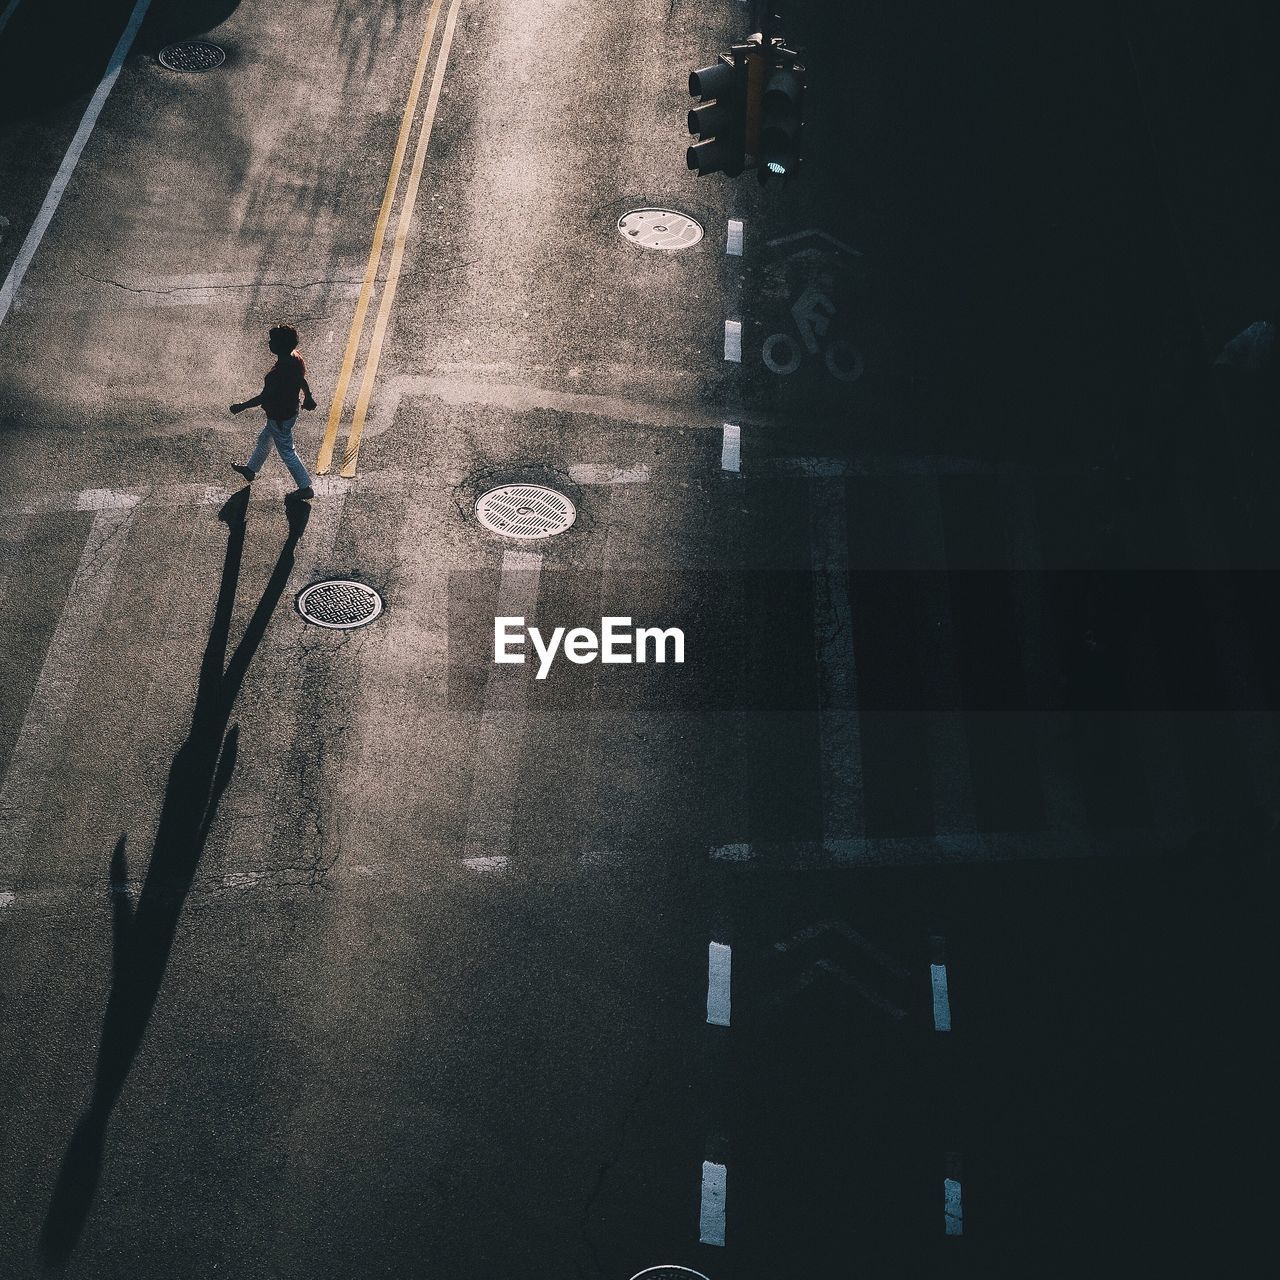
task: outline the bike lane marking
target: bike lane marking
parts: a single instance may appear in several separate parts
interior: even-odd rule
[[[86,145],[120,72],[142,22],[150,6],[151,0],[137,0],[128,22],[112,54],[105,72],[88,105],[39,211],[0,289],[0,325],[6,319],[19,289],[65,193]],[[6,23],[12,7],[5,14]]]
[[[356,361],[379,264],[384,248],[387,229],[428,62],[442,0],[433,0],[427,21],[412,84],[404,111],[382,202],[375,225],[373,241],[334,394],[316,466],[317,473],[323,474],[330,469],[339,425],[344,412],[348,389]]]
[[[359,449],[390,314],[396,295],[409,230],[425,164],[427,151],[436,115],[461,0],[451,0],[447,19],[426,108],[419,134],[413,163],[398,221],[392,256],[372,337],[355,410],[344,449],[341,476],[350,478],[355,476]]]

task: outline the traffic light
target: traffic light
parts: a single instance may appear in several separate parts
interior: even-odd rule
[[[793,174],[798,163],[805,83],[803,66],[795,62],[793,53],[779,45],[770,50],[769,66],[764,79],[760,111],[760,137],[757,158],[759,182],[763,185],[773,178],[787,178]]]
[[[748,88],[748,56],[743,46],[735,46],[732,53],[723,55],[713,64],[689,73],[689,92],[701,102],[688,111],[688,130],[700,140],[686,149],[687,167],[700,175],[722,172],[734,177],[741,173],[745,165],[746,123]]]

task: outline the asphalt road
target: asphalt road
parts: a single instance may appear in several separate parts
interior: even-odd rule
[[[1195,176],[1230,109],[1173,112],[1173,67],[1198,66],[1251,102],[1263,26],[1180,14],[1154,36],[1142,4],[1043,15],[1003,6],[796,3],[787,23],[809,66],[805,170],[792,186],[694,177],[683,168],[686,72],[746,33],[738,0],[646,0],[628,7],[547,0],[153,2],[0,326],[0,1276],[616,1277],[675,1262],[719,1280],[814,1274],[895,1277],[1233,1274],[1265,1241],[1266,1004],[1280,779],[1264,382],[1217,379],[1213,354],[1269,305],[1267,127],[1248,117],[1216,161],[1240,198],[1198,197]],[[24,3],[0,35],[0,273],[21,255],[133,6]],[[258,390],[270,323],[295,323],[319,406],[296,429],[318,496],[297,507],[277,458],[247,491],[235,475],[259,423],[225,408]],[[496,667],[493,618],[508,609],[547,631],[621,615],[686,633],[684,665]],[[571,529],[523,544],[479,527],[474,499],[515,481],[550,484],[576,504]],[[303,585],[334,576],[376,587],[386,610],[358,631],[309,627],[292,606]],[[626,242],[617,219],[637,207],[682,210],[705,229],[694,247],[662,254]],[[192,36],[217,41],[226,63],[200,75],[165,70],[159,47]]]

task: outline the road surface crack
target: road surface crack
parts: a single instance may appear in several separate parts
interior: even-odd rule
[[[100,277],[76,268],[77,272],[82,278],[125,291],[140,294],[170,295],[184,293],[202,293],[216,291],[281,288],[299,291],[319,287],[335,285],[359,285],[363,283],[363,279],[331,278],[299,282],[281,281],[257,281],[239,284],[202,284],[159,288],[134,286],[113,279]],[[383,283],[379,276],[374,283]]]
[[[657,1072],[658,1065],[655,1061],[638,1087],[621,1121],[618,1140],[612,1153],[602,1164],[597,1172],[591,1191],[585,1203],[580,1223],[581,1234],[595,1266],[596,1277],[604,1274],[603,1262],[591,1237],[591,1216],[592,1210],[602,1191],[608,1175],[617,1164],[624,1152],[642,1100],[649,1089]]]

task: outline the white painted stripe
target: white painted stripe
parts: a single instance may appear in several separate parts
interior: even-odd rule
[[[77,690],[82,663],[91,650],[93,634],[98,630],[129,535],[137,503],[98,510],[95,514],[13,751],[0,792],[0,885],[15,887],[34,832],[43,819],[42,808],[47,779],[59,762],[62,737]]]
[[[570,478],[576,483],[584,485],[617,485],[648,482],[650,478],[649,466],[642,463],[635,463],[628,467],[617,467],[606,464],[572,464],[569,469]]]
[[[4,31],[21,0],[9,0],[9,2],[0,14],[0,34]]]
[[[527,731],[528,664],[490,665],[480,719],[462,864],[476,870],[500,870],[505,867],[510,843],[520,765]],[[495,616],[522,616],[533,622],[538,600],[542,555],[509,549],[504,554]]]
[[[735,843],[712,848],[711,855],[715,860],[735,862],[751,860],[754,856],[754,850],[752,845],[745,843]]]
[[[741,464],[741,427],[735,424],[725,423],[723,427],[722,449],[721,464],[722,470],[730,472],[739,472]]]
[[[930,967],[932,994],[932,1005],[934,1028],[938,1031],[951,1031],[951,1023],[947,972],[945,964],[932,963]]]
[[[0,290],[0,325],[5,320],[23,280],[69,184],[74,171],[106,101],[119,75],[121,68],[152,0],[137,0],[125,29],[112,54],[105,73],[90,101],[42,205]]]
[[[727,1188],[727,1168],[723,1165],[705,1160],[702,1167],[701,1211],[700,1216],[700,1242],[721,1247],[725,1246],[725,1219]]]
[[[735,219],[729,219],[727,227],[726,254],[730,256],[743,256],[743,221]]]
[[[742,356],[742,326],[739,320],[726,320],[724,324],[724,360],[734,362],[741,362]]]
[[[732,952],[730,946],[712,941],[709,945],[708,956],[708,984],[706,1021],[711,1025],[730,1026],[731,1008],[731,978]]]
[[[963,1236],[963,1215],[960,1180],[947,1177],[944,1181],[944,1210],[945,1232],[946,1236]]]
[[[814,588],[815,652],[820,689],[819,725],[821,749],[820,766],[824,841],[858,839],[865,835],[863,774],[856,660],[853,645],[853,623],[849,589],[848,534],[845,481],[839,478],[823,478],[810,486],[811,557]]]

